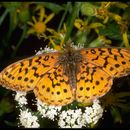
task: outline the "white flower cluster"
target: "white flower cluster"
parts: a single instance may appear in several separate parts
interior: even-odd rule
[[[83,46],[81,43],[79,43],[76,45],[74,45],[73,41],[71,44],[73,48],[78,49],[80,49],[84,48],[84,44]]]
[[[37,51],[36,55],[39,55],[45,53],[43,52],[48,52],[46,53],[50,52],[54,52],[58,51],[53,48],[51,48],[47,46],[46,45],[44,49],[41,47],[39,51]],[[83,45],[80,43],[77,44],[79,45],[74,45],[73,41],[71,44],[73,48],[74,47],[76,49],[82,49],[84,45]]]
[[[38,122],[38,120],[37,116],[32,115],[32,113],[28,111],[28,110],[27,108],[24,112],[24,110],[20,110],[19,121],[20,119],[20,124],[26,128],[39,128],[40,126]]]
[[[103,114],[103,109],[100,104],[99,100],[95,99],[93,103],[92,107],[87,107],[85,108],[85,112],[83,113],[83,117],[86,121],[86,123],[88,126],[91,125],[95,125],[102,116]]]
[[[58,124],[60,128],[83,128],[81,127],[85,125],[85,121],[82,117],[82,113],[81,109],[71,110],[71,109],[66,111],[62,111],[61,115],[60,113]]]
[[[25,106],[23,108],[23,105],[26,105],[27,104],[27,100],[25,96],[26,96],[26,94],[28,93],[24,92],[17,91],[15,96],[15,100],[17,101],[19,106],[21,109],[20,108],[19,121],[20,125],[24,126],[26,128],[37,128],[41,126],[38,124],[38,120],[36,116],[32,115],[32,113],[27,110],[29,109],[25,108]],[[26,110],[23,110],[24,109]]]
[[[87,127],[94,126],[102,116],[103,114],[103,108],[100,106],[99,101],[100,100],[94,100],[92,107],[87,107],[85,108],[85,112],[82,112],[81,109],[72,110],[62,111],[62,113],[60,114],[58,123],[59,127],[64,128],[78,128]]]
[[[37,108],[40,113],[44,119],[44,117],[46,117],[54,121],[55,117],[58,115],[61,110],[62,107],[60,106],[53,106],[49,105],[49,106],[45,103],[44,103],[37,99]]]
[[[26,96],[26,92],[17,91],[15,96],[15,100],[18,102],[19,106],[22,106],[27,104],[27,100],[25,96]]]
[[[48,52],[46,53],[50,52],[54,52],[58,51],[54,49],[46,46],[44,49],[40,48],[40,50],[35,54],[38,55],[43,54],[44,52]]]

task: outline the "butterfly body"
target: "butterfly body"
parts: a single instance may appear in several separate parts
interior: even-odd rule
[[[74,50],[73,48],[70,48],[66,50],[65,51],[60,57],[59,55],[58,62],[56,62],[62,66],[64,70],[63,69],[63,74],[67,76],[69,79],[70,86],[74,89],[76,89],[77,84],[76,86],[77,81],[76,80],[76,76],[79,72],[79,67],[81,63],[83,58],[82,57],[82,56],[78,50]]]
[[[59,105],[63,106],[73,102],[75,100],[79,102],[86,103],[93,101],[95,98],[99,98],[105,95],[111,88],[113,83],[113,79],[130,74],[130,50],[123,48],[95,48],[79,49],[75,49],[71,46],[67,46],[64,51],[58,52],[54,52],[43,54],[28,58],[22,60],[12,64],[5,68],[0,74],[0,84],[5,87],[16,91],[28,91],[33,90],[36,97],[42,101],[50,105]]]

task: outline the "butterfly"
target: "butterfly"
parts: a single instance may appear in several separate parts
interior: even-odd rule
[[[113,83],[113,79],[121,77],[130,74],[130,49],[120,48],[89,48],[75,49],[71,46],[67,46],[64,50],[55,52],[45,53],[21,60],[10,65],[5,68],[0,74],[0,83],[2,86],[15,91],[25,91],[25,92],[33,90],[36,97],[43,102],[49,104],[49,105],[62,106],[69,104],[75,101],[83,103],[87,103],[92,102],[95,98],[100,98],[106,94],[111,88]]]

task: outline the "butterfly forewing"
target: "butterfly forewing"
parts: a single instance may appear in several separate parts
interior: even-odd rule
[[[53,52],[55,53],[51,53],[43,54],[35,56],[25,59],[19,61],[10,65],[3,70],[0,74],[0,84],[7,88],[14,90],[24,91],[28,91],[33,89],[36,85],[42,75],[55,66],[55,65],[57,61],[58,56],[59,58],[59,53]]]
[[[111,76],[114,77],[119,77],[124,76],[130,74],[130,50],[122,48],[123,49],[119,48],[92,48],[88,49],[84,49],[80,51],[80,52],[84,59],[83,60],[88,62],[92,64],[97,66],[97,67],[99,66],[101,68],[107,73]]]

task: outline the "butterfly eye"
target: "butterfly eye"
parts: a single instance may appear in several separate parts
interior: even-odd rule
[[[82,60],[82,55],[79,54],[81,53],[75,53],[74,57],[74,61],[77,62],[81,62]]]
[[[61,64],[66,64],[68,61],[68,59],[66,55],[63,55],[58,58],[58,63]]]

